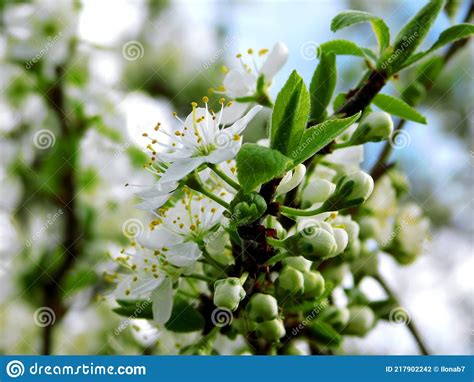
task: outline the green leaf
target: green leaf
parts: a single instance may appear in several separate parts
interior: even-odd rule
[[[296,149],[290,154],[290,158],[293,160],[295,165],[301,163],[316,153],[333,140],[360,117],[361,113],[360,112],[350,117],[341,119],[332,119],[325,121],[306,130],[305,131]]]
[[[373,15],[369,13],[360,11],[353,10],[349,10],[343,12],[339,14],[332,20],[331,25],[331,30],[334,32],[341,29],[354,25],[367,22],[370,22],[378,41],[380,48],[380,52],[383,52],[388,46],[390,42],[390,33],[389,29],[383,20],[379,17]]]
[[[457,41],[470,36],[470,35],[474,34],[474,25],[465,23],[463,23],[451,27],[442,32],[435,43],[427,50],[422,52],[417,53],[412,56],[403,64],[402,69],[406,68],[412,65],[425,57],[429,54],[449,43]]]
[[[423,124],[427,124],[427,119],[412,107],[402,100],[392,96],[384,94],[379,94],[374,98],[373,102],[376,106],[390,114],[409,120]]]
[[[391,52],[387,52],[382,61],[382,67],[387,67],[390,74],[396,73],[416,50],[425,38],[436,18],[444,6],[444,0],[430,0],[428,4],[419,11],[402,29],[397,35]]]
[[[323,344],[328,347],[335,347],[339,346],[342,342],[343,338],[337,331],[333,329],[331,325],[319,320],[317,320],[309,326],[309,330],[310,330],[313,336],[319,343]]]
[[[309,110],[309,94],[303,81],[296,71],[293,71],[289,78],[277,97],[272,114],[270,140],[271,138],[271,148],[275,149],[285,154],[293,149],[299,141],[306,126]]]
[[[166,329],[175,332],[180,332],[180,333],[197,331],[203,329],[205,322],[204,318],[198,310],[181,297],[177,297],[174,301],[171,317],[165,325]]]
[[[316,122],[322,121],[327,115],[326,109],[329,104],[336,85],[337,77],[337,72],[335,54],[331,52],[326,54],[323,50],[320,56],[320,61],[313,75],[310,86],[311,104],[311,109],[310,118]]]
[[[259,185],[279,176],[283,175],[291,164],[291,160],[276,150],[264,147],[254,143],[245,143],[242,147],[237,155],[236,161],[238,170],[237,177],[244,191],[251,191]]]
[[[326,42],[320,45],[320,51],[328,53],[333,53],[336,55],[348,55],[362,57],[374,62],[377,58],[375,53],[370,49],[361,47],[351,41],[342,39],[337,39]]]
[[[131,318],[153,319],[152,306],[152,302],[149,300],[117,300],[117,302],[120,306],[112,310],[120,315]]]

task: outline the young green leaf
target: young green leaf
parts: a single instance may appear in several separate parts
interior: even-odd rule
[[[339,14],[332,20],[331,25],[331,30],[334,32],[341,29],[354,25],[367,22],[370,22],[378,41],[380,48],[381,54],[387,48],[390,42],[390,33],[389,29],[383,20],[379,17],[373,15],[369,13],[360,11],[353,10],[349,10],[343,12]]]
[[[373,102],[376,106],[390,114],[409,120],[423,124],[427,124],[427,119],[412,107],[402,100],[392,96],[384,94],[379,94],[374,98]]]
[[[387,55],[383,59],[382,66],[389,60],[388,65],[385,64],[391,74],[396,73],[415,51],[425,38],[439,13],[442,9],[444,5],[445,0],[430,0],[428,4],[419,11],[402,29],[396,36],[392,52],[387,52]]]
[[[238,172],[237,177],[244,191],[251,191],[261,184],[277,177],[282,176],[291,164],[291,160],[278,151],[252,143],[247,143],[242,146],[236,158]]]
[[[118,314],[126,317],[137,318],[149,319],[153,319],[152,306],[151,301],[147,300],[117,300],[119,307],[113,309],[114,312]]]
[[[326,53],[323,51],[320,56],[320,61],[313,75],[310,86],[311,106],[310,119],[316,122],[321,122],[327,115],[326,109],[329,104],[336,85],[337,77],[337,72],[335,54],[333,53]]]
[[[185,300],[179,297],[174,300],[171,316],[167,323],[165,324],[165,328],[171,331],[180,333],[197,331],[203,329],[204,325],[204,319],[200,312]]]
[[[323,52],[329,53],[333,53],[336,55],[348,55],[366,58],[370,61],[375,61],[377,58],[375,53],[371,49],[365,48],[359,46],[355,43],[351,41],[342,39],[338,39],[336,40],[332,40],[321,44],[319,49]]]
[[[277,150],[284,154],[290,151],[297,145],[306,126],[309,110],[309,94],[303,81],[296,71],[293,71],[283,88],[278,94],[272,114],[270,139],[272,148]]]
[[[359,118],[361,113],[360,112],[350,117],[341,119],[332,119],[325,121],[306,130],[305,131],[299,143],[297,148],[290,153],[290,157],[293,161],[295,165],[303,162],[332,141]]]
[[[401,69],[407,68],[436,50],[449,43],[457,41],[470,36],[470,35],[474,34],[474,25],[465,23],[463,23],[451,27],[442,32],[435,43],[427,50],[422,52],[417,53],[412,56],[402,65]]]

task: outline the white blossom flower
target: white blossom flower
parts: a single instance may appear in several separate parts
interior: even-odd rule
[[[251,104],[255,102],[259,91],[259,81],[262,81],[261,86],[263,91],[269,87],[274,77],[277,73],[284,65],[288,58],[288,48],[281,42],[277,42],[269,54],[267,49],[263,49],[258,52],[258,57],[266,57],[259,66],[252,49],[247,50],[252,59],[252,64],[253,68],[242,60],[242,54],[238,54],[237,57],[240,61],[242,67],[238,69],[231,69],[226,75],[223,82],[223,87],[216,90],[229,96],[237,101],[229,107],[223,120],[226,124],[231,123],[237,119],[247,111]]]
[[[292,190],[299,185],[304,178],[306,172],[306,168],[304,164],[299,164],[292,170],[286,173],[279,184],[276,190],[276,195],[280,195],[288,192]]]
[[[139,209],[153,212],[164,205],[170,198],[178,186],[178,182],[159,182],[144,190],[136,193],[137,196],[144,201],[135,206]]]
[[[221,100],[222,108],[218,116],[210,113],[207,106],[208,99],[204,96],[205,108],[197,107],[196,103],[192,103],[193,109],[184,122],[175,115],[180,123],[177,127],[164,128],[159,122],[155,128],[156,136],[143,133],[152,141],[148,148],[157,156],[152,158],[152,162],[157,158],[162,162],[157,165],[151,164],[148,169],[160,176],[160,183],[166,183],[180,180],[204,163],[216,164],[234,158],[241,147],[242,141],[241,134],[257,113],[261,110],[262,106],[255,106],[243,117],[227,128],[222,127],[221,119],[225,112],[223,99]]]
[[[198,243],[202,243],[206,237],[222,220],[223,207],[211,200],[195,194],[185,189],[185,196],[181,199],[173,206],[169,208],[161,208],[158,213],[159,217],[151,222],[151,230],[145,232],[138,239],[139,243],[146,247],[160,252],[166,259],[171,264],[177,267],[188,267],[194,265],[202,254]],[[230,194],[225,191],[220,191],[219,196],[226,200]]]
[[[134,252],[128,252],[122,251],[122,255],[114,259],[128,272],[117,272],[109,275],[117,284],[114,294],[116,299],[149,299],[153,304],[153,319],[158,323],[163,323],[167,322],[171,315],[173,300],[173,290],[172,285],[177,279],[182,271],[169,265],[160,253],[135,247]]]

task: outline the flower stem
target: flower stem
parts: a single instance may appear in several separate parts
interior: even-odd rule
[[[202,253],[205,260],[212,266],[226,275],[226,266],[215,260],[207,251],[204,247],[205,246],[200,246],[200,249]]]
[[[408,329],[412,335],[415,340],[422,355],[430,355],[429,351],[412,319],[407,321],[406,325]],[[393,299],[397,305],[401,305],[396,295],[380,274],[378,274],[373,277],[377,281],[387,294],[389,298]]]
[[[285,206],[280,206],[280,210],[284,215],[299,216],[312,216],[325,212],[327,212],[325,208],[321,207],[311,210],[303,210]]]
[[[211,283],[214,283],[216,280],[210,277],[208,277],[204,275],[194,274],[190,274],[192,275],[183,275],[183,277],[190,278],[190,279],[194,279]]]
[[[287,252],[282,252],[272,257],[264,263],[266,264],[264,265],[273,265],[289,256]]]
[[[219,169],[217,165],[213,164],[208,164],[208,167],[211,169],[223,180],[236,190],[239,191],[241,187],[239,184],[232,179],[226,174],[221,170]]]
[[[191,183],[187,183],[186,186],[208,197],[225,208],[228,209],[230,208],[229,204],[213,193],[209,190],[205,188],[205,186],[199,183],[195,182]]]

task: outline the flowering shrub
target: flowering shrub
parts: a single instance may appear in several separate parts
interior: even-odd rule
[[[464,38],[474,31],[471,24],[456,25],[445,30],[427,51],[417,51],[443,5],[443,1],[430,1],[393,39],[383,19],[365,12],[346,11],[335,17],[331,25],[333,32],[365,21],[371,24],[379,44],[378,52],[344,40],[323,43],[318,49],[319,63],[315,70],[309,89],[296,71],[292,72],[275,100],[271,100],[268,91],[274,77],[287,61],[288,51],[284,43],[278,42],[272,50],[248,51],[246,55],[236,55],[241,65],[227,72],[222,87],[213,90],[221,97],[216,103],[205,96],[200,103],[192,102],[189,114],[184,120],[176,115],[176,124],[152,126],[142,134],[149,140],[150,161],[143,167],[156,176],[156,183],[136,193],[141,201],[137,207],[151,212],[149,226],[115,260],[119,268],[107,276],[115,284],[116,312],[122,315],[148,319],[161,330],[176,332],[201,332],[200,339],[182,349],[182,354],[213,354],[219,350],[213,346],[219,335],[237,343],[245,342],[245,347],[237,349],[255,354],[298,354],[301,350],[293,340],[301,340],[315,353],[327,354],[339,348],[345,336],[365,336],[379,320],[390,320],[400,305],[378,272],[377,259],[382,250],[403,265],[412,263],[420,255],[429,224],[418,206],[404,201],[407,185],[398,169],[384,166],[383,158],[369,174],[360,169],[365,143],[386,141],[388,150],[400,129],[394,130],[392,116],[427,124],[426,118],[413,108],[413,99],[399,99],[380,92],[398,73],[445,45]],[[357,88],[334,96],[337,78],[336,57],[340,55],[356,55],[365,61],[367,68]],[[267,139],[254,143],[243,143],[242,135],[264,108],[272,109]],[[374,277],[389,293],[387,300],[371,301],[358,287],[364,277]],[[337,302],[332,293],[340,287],[348,271],[353,281],[352,287],[344,289],[345,303]],[[418,341],[422,352],[426,351],[412,324],[410,328]],[[136,307],[149,300],[151,304],[137,312]]]

